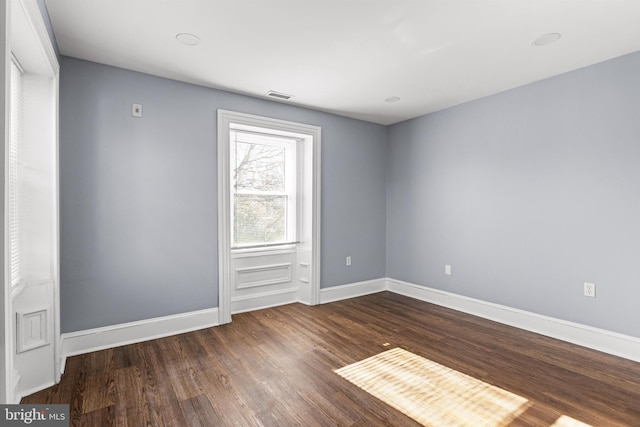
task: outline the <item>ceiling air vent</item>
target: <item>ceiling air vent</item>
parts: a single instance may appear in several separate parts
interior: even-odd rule
[[[266,96],[283,100],[288,100],[292,98],[294,96],[274,91],[270,90],[271,91],[267,92]]]

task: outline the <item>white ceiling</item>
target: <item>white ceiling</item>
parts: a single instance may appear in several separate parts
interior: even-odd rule
[[[640,50],[640,0],[231,0],[46,0],[47,5],[61,54],[210,87],[261,97],[271,90],[295,95],[288,103],[382,124],[391,124],[632,52]],[[559,42],[543,47],[534,47],[531,42],[541,35],[552,32],[563,34]],[[196,34],[202,40],[198,46],[187,46],[176,41],[176,35],[183,32]],[[400,102],[388,103],[385,98],[399,96]]]

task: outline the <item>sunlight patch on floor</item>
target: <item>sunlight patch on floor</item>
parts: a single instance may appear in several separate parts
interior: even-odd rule
[[[471,426],[482,427],[507,426],[516,419],[532,404],[525,398],[464,374],[400,348],[395,348],[336,370],[336,373],[357,386],[425,426]],[[587,426],[564,415],[553,425],[558,427]]]
[[[563,415],[553,424],[549,427],[592,427],[592,426],[579,421],[567,416]]]

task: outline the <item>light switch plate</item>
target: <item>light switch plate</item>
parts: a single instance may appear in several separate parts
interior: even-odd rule
[[[132,104],[132,115],[133,117],[142,118],[142,104]]]

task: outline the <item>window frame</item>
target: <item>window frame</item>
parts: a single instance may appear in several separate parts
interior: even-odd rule
[[[320,304],[322,228],[322,128],[318,125],[307,124],[223,109],[217,109],[217,144],[216,156],[217,162],[217,177],[215,185],[217,189],[217,233],[218,249],[217,254],[218,276],[218,324],[231,323],[231,295],[230,288],[232,272],[230,267],[232,252],[230,242],[229,145],[229,128],[234,124],[274,129],[284,134],[301,138],[298,153],[300,164],[304,165],[302,173],[298,172],[302,179],[299,189],[304,196],[299,199],[298,242],[295,247],[301,272],[304,279],[299,290],[299,302],[310,305]],[[263,252],[273,248],[263,248]],[[243,251],[261,251],[259,249]]]
[[[284,134],[272,128],[251,127],[231,123],[229,131],[230,187],[230,241],[232,250],[243,250],[269,247],[274,248],[294,245],[298,243],[297,237],[299,228],[298,221],[300,208],[298,204],[299,173],[298,162],[298,146],[300,142],[300,138]],[[251,195],[282,196],[286,197],[285,214],[285,235],[282,241],[240,243],[236,242],[235,229],[235,195]],[[235,162],[236,145],[239,142],[284,148],[284,189],[280,191],[237,190],[235,183]],[[237,135],[242,135],[244,141],[238,141]]]

